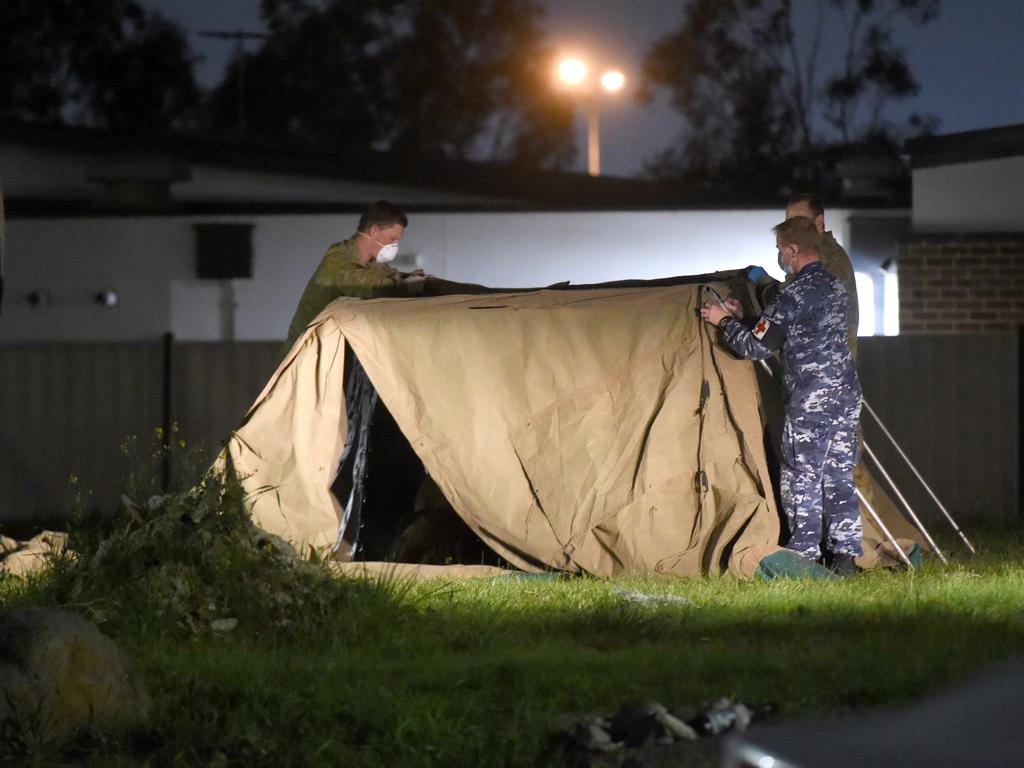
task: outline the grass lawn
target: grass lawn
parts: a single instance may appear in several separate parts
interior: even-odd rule
[[[57,604],[80,606],[138,663],[156,705],[148,725],[140,731],[85,738],[61,751],[41,750],[20,757],[28,765],[339,766],[525,766],[564,764],[547,743],[554,717],[565,712],[611,712],[630,700],[655,700],[670,706],[693,706],[723,696],[778,705],[780,717],[897,705],[934,691],[1024,649],[1024,541],[1015,521],[974,534],[980,555],[957,557],[947,567],[930,558],[918,572],[875,572],[836,582],[642,578],[553,580],[504,578],[456,582],[348,581],[325,577],[313,567],[296,576],[268,556],[220,547],[210,530],[232,531],[223,514],[192,516],[188,535],[153,523],[134,523],[135,540],[91,570],[73,562],[58,563],[48,575],[28,581],[0,580],[0,605]],[[686,598],[674,604],[644,605],[623,599],[623,590]],[[204,630],[211,617],[238,617],[237,629],[220,635]],[[203,555],[188,554],[193,535],[210,551]],[[946,552],[963,551],[949,538]],[[169,600],[166,583],[179,586]],[[707,755],[694,764],[716,765]]]

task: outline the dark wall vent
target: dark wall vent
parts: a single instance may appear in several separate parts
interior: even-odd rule
[[[196,253],[196,276],[200,279],[222,279],[251,278],[253,273],[252,262],[252,224],[195,224]]]

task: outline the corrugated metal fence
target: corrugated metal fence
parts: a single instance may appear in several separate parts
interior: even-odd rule
[[[859,339],[859,370],[865,397],[949,511],[959,519],[1015,515],[1020,511],[1021,437],[1020,344],[1018,332],[970,335],[876,337]],[[866,440],[926,524],[934,520],[938,531],[947,523],[870,416],[864,411],[861,420]]]
[[[213,448],[235,427],[272,372],[281,352],[280,343],[172,343],[159,339],[153,343],[0,345],[0,522],[59,519],[68,508],[70,474],[78,476],[80,488],[92,489],[97,504],[116,503],[129,466],[120,448],[130,434],[147,446],[155,429],[176,422],[186,440]],[[994,514],[1017,514],[1020,506],[1020,442],[1019,347],[1017,334],[860,339],[860,367],[865,396],[948,507],[964,521]],[[887,442],[865,415],[865,436],[926,522],[938,519],[923,489],[914,481]]]
[[[140,448],[132,456],[148,456],[155,430],[177,424],[190,449],[202,445],[212,455],[218,445],[238,423],[275,368],[282,350],[282,343],[170,343],[166,339],[147,343],[0,345],[0,522],[59,519],[67,514],[71,494],[70,477],[78,477],[78,487],[92,492],[95,503],[104,506],[117,502],[130,467],[122,446],[134,435]]]

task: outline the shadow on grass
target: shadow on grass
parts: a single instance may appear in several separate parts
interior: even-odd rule
[[[694,587],[693,605],[653,610],[620,603],[603,582],[582,581],[533,587],[525,598],[515,584],[410,586],[346,583],[354,598],[349,607],[321,618],[312,633],[264,636],[259,627],[241,627],[235,635],[187,642],[141,634],[125,639],[142,663],[158,704],[150,729],[95,752],[157,764],[290,765],[557,765],[560,758],[545,751],[553,717],[563,712],[611,712],[629,700],[653,699],[671,706],[693,706],[724,695],[778,704],[783,716],[903,704],[1024,649],[1024,621],[1008,604],[1020,601],[1020,577],[1010,595],[998,595],[1000,579],[966,579],[956,597],[910,576],[861,579],[862,584],[820,587],[686,583],[675,588]]]
[[[946,568],[931,560],[920,573],[874,573],[835,583],[652,579],[523,581],[512,579],[419,583],[383,579],[359,581],[330,578],[317,568],[283,568],[273,554],[256,547],[252,559],[214,549],[211,561],[196,560],[210,588],[194,593],[195,600],[214,598],[215,612],[186,620],[199,603],[166,601],[167,593],[147,578],[169,564],[157,557],[117,592],[120,608],[106,625],[141,666],[156,705],[148,728],[132,733],[85,737],[56,757],[86,764],[173,765],[536,766],[563,762],[547,745],[553,717],[564,712],[611,712],[630,700],[651,699],[682,709],[723,696],[777,704],[782,716],[901,705],[1024,650],[1024,548],[1015,529],[982,533],[977,558],[961,558]],[[36,594],[75,605],[116,587],[105,577],[74,597],[70,580],[54,593],[39,587]],[[231,633],[211,633],[203,621],[233,610],[240,622]],[[623,592],[674,596],[674,604],[645,605],[623,599]]]

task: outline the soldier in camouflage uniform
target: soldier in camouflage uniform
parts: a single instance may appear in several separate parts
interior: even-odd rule
[[[726,306],[705,305],[701,311],[702,318],[719,327],[722,341],[739,355],[751,359],[766,359],[781,349],[785,398],[785,418],[782,437],[781,496],[790,531],[787,548],[810,560],[819,560],[824,521],[828,560],[839,573],[855,573],[854,557],[861,554],[862,529],[853,476],[859,445],[857,434],[862,393],[847,339],[847,295],[843,284],[825,269],[818,255],[819,234],[812,220],[796,216],[775,227],[780,266],[794,278],[781,287],[774,301],[750,327],[739,318],[739,303],[731,299]]]
[[[793,197],[788,203],[785,214],[786,219],[801,216],[812,219],[821,237],[819,256],[824,267],[844,285],[848,298],[848,341],[855,363],[856,361],[857,333],[859,321],[859,304],[854,272],[850,258],[842,246],[838,244],[831,232],[824,229],[824,209],[821,200],[815,195],[805,193]],[[794,277],[787,274],[786,281],[791,281]]]
[[[364,298],[402,297],[422,293],[425,278],[421,272],[403,273],[388,266],[387,262],[393,259],[408,222],[406,215],[397,207],[385,201],[378,201],[365,209],[359,221],[356,233],[346,241],[331,245],[305,288],[288,330],[287,351],[315,317],[332,301],[343,296]]]

